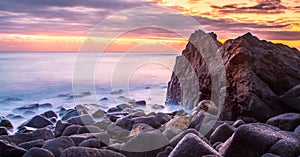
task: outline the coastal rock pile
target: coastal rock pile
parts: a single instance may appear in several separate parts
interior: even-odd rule
[[[217,41],[217,36],[213,33],[208,34],[200,30],[192,34],[190,41],[187,45],[181,56],[177,58],[171,79],[168,85],[167,103],[179,104],[192,109],[200,101],[206,99],[211,99],[212,92],[220,93],[225,95],[225,102],[220,109],[222,111],[220,116],[224,120],[234,120],[241,116],[244,117],[252,117],[259,121],[264,122],[270,118],[279,114],[289,112],[300,112],[300,84],[300,52],[295,48],[291,48],[285,45],[279,44],[274,44],[257,38],[250,33],[248,33],[235,39],[229,39],[223,44]],[[214,70],[218,68],[213,59],[206,57],[212,54],[219,55],[222,59],[226,73],[226,83],[222,89],[218,91],[212,91],[212,83],[216,83],[216,80],[212,80]]]

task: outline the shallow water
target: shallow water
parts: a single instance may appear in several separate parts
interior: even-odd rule
[[[20,115],[24,117],[20,119],[11,119],[16,127],[24,121],[34,115],[24,115],[23,111],[16,111],[14,108],[34,103],[51,103],[55,112],[59,107],[70,108],[78,104],[91,103],[99,104],[104,109],[111,107],[126,101],[125,99],[146,100],[148,104],[164,104],[166,92],[167,83],[171,77],[171,73],[175,60],[177,54],[173,53],[168,54],[148,53],[105,53],[101,54],[91,53],[80,54],[74,53],[17,53],[0,53],[0,80],[1,84],[0,91],[0,101],[9,98],[19,98],[23,100],[19,101],[0,102],[0,116],[6,116],[9,114]],[[161,110],[167,112],[177,109],[179,106],[167,106]],[[36,113],[41,113],[51,108],[40,108],[32,111]],[[76,95],[75,99],[68,97],[58,97],[59,94]],[[120,89],[124,91],[118,94],[111,94],[111,92]],[[146,105],[146,113],[155,110]],[[84,96],[79,95],[84,92],[91,92]],[[98,101],[105,96],[108,100]]]

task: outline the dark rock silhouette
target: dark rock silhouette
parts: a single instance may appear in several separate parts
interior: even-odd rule
[[[292,111],[293,108],[289,105],[283,103],[280,96],[292,88],[300,83],[300,52],[295,48],[291,48],[281,44],[275,44],[261,40],[249,33],[235,39],[229,39],[223,45],[218,42],[214,33],[208,34],[200,30],[191,35],[190,40],[181,56],[177,57],[172,76],[168,86],[167,99],[167,103],[171,103],[180,104],[191,109],[201,100],[206,99],[211,99],[216,96],[218,97],[226,94],[224,106],[222,107],[221,118],[228,120],[234,120],[241,116],[255,118],[259,121],[265,122],[268,119],[279,114]],[[226,85],[220,84],[220,90],[213,89],[212,84],[220,82],[213,77],[220,68],[212,59],[217,55],[221,55],[224,66],[226,70]],[[222,102],[215,102],[219,107]]]

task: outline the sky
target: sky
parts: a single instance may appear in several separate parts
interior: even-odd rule
[[[89,51],[126,52],[126,51],[149,52],[167,52],[182,51],[186,45],[189,35],[197,29],[202,29],[208,32],[214,32],[218,35],[218,39],[223,42],[227,39],[235,38],[249,32],[260,38],[276,43],[282,43],[300,49],[300,7],[299,0],[227,0],[223,1],[219,0],[4,0],[0,2],[0,51],[6,52],[10,51],[25,52],[66,52]]]

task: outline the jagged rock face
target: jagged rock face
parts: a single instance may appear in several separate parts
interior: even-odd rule
[[[293,87],[300,83],[300,52],[296,49],[280,44],[275,44],[261,40],[249,33],[235,39],[227,40],[222,47],[217,41],[216,43],[222,56],[223,61],[226,71],[226,90],[225,103],[222,110],[221,119],[232,120],[240,116],[246,116],[253,117],[260,121],[265,121],[269,118],[279,114],[287,112],[291,110],[288,106],[283,105],[279,97]],[[190,108],[200,101],[193,103],[184,100],[181,96],[184,95],[182,88],[186,88],[181,82],[183,75],[175,75],[174,73],[184,73],[186,78],[190,75],[184,65],[178,65],[178,58],[186,58],[196,72],[198,78],[199,88],[197,92],[199,99],[209,99],[211,95],[211,77],[204,59],[200,54],[198,50],[203,51],[207,50],[205,42],[200,40],[195,44],[188,44],[185,50],[183,51],[182,56],[178,57],[173,71],[175,71],[172,76],[168,87],[167,102],[172,103],[177,103]],[[205,36],[201,30],[200,33],[195,33],[192,35]],[[196,50],[195,45],[202,47]],[[191,94],[187,93],[186,99]],[[213,34],[210,35],[215,39]],[[187,102],[192,104],[185,104]]]

